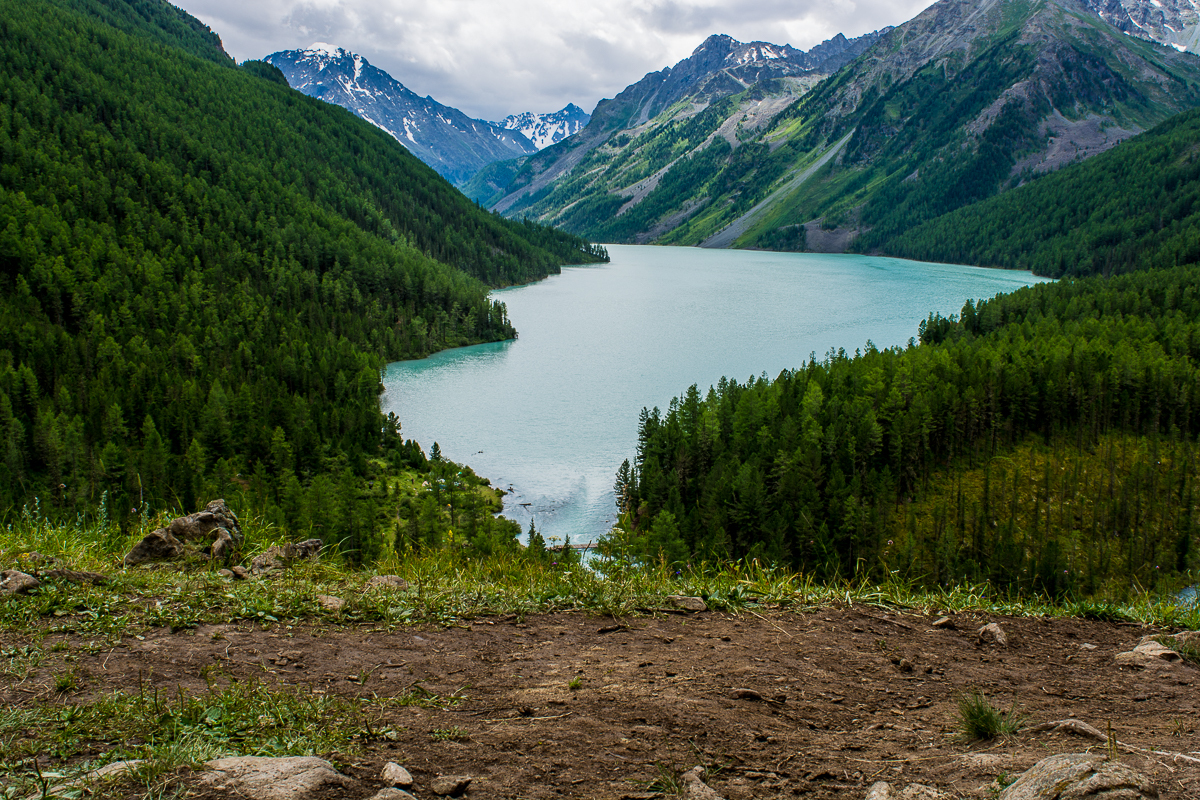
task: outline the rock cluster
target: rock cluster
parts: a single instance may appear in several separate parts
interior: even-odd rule
[[[204,510],[172,520],[166,527],[158,529],[145,536],[124,558],[124,565],[131,566],[148,562],[178,558],[186,553],[189,545],[200,545],[200,550],[214,559],[229,560],[245,540],[237,518],[222,498],[208,503]]]
[[[208,762],[199,777],[202,785],[231,793],[248,800],[303,800],[328,796],[363,796],[358,790],[360,784],[352,778],[339,772],[329,761],[315,757],[286,757],[276,758],[247,756],[216,759]],[[416,800],[407,790],[414,787],[413,776],[401,765],[389,761],[384,768],[380,777],[385,787],[372,796],[370,800]],[[460,797],[467,792],[475,777],[467,775],[446,775],[433,778],[428,787],[429,791],[440,797]]]

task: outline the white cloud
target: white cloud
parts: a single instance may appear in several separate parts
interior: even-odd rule
[[[644,75],[683,60],[708,35],[721,32],[743,41],[762,40],[806,49],[841,32],[851,37],[908,20],[927,6],[928,0],[626,0],[448,0],[232,0],[173,0],[220,34],[227,50],[239,61],[325,41],[359,53],[414,91],[460,109],[472,116],[495,120],[520,111],[549,112],[573,102],[590,111],[599,99],[612,96]]]

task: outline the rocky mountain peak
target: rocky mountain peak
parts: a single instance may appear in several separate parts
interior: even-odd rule
[[[531,154],[538,149],[521,133],[490,122],[469,118],[458,109],[441,104],[429,96],[422,98],[360,55],[331,44],[318,42],[307,48],[276,52],[262,59],[280,69],[292,87],[303,93],[343,107],[390,134],[416,156],[453,182],[463,183],[482,167],[495,161]]]

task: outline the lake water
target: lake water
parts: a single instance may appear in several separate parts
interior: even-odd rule
[[[765,372],[770,377],[838,347],[852,353],[869,339],[879,348],[906,343],[929,312],[957,313],[967,299],[986,298],[1043,280],[1028,273],[850,255],[792,254],[638,246],[610,246],[610,264],[567,268],[543,282],[497,291],[520,335],[517,340],[445,351],[427,359],[390,364],[385,375],[384,411],[398,414],[404,437],[417,440],[427,451],[436,440],[445,457],[465,463],[509,493],[503,513],[527,528],[531,515],[542,533],[581,543],[603,536],[616,517],[612,484],[621,461],[635,458],[638,416],[642,407],[662,407],[696,383],[703,394],[724,375],[742,381]]]

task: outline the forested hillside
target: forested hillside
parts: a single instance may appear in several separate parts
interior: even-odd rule
[[[1025,269],[1053,277],[1120,273],[1136,269],[1172,266],[1200,262],[1200,111],[1188,111],[1092,159],[1043,176],[1015,190],[966,207],[906,231],[882,246],[888,254],[925,260]]]
[[[379,411],[380,370],[387,361],[515,335],[501,304],[488,302],[487,287],[528,281],[604,254],[581,239],[484,213],[383,133],[345,111],[289,90],[262,64],[239,70],[223,53],[215,36],[196,20],[158,0],[9,0],[0,7],[0,351],[0,513],[39,498],[44,510],[84,511],[102,503],[119,515],[168,506],[184,508],[235,489],[297,532],[315,527],[330,541],[342,540],[376,507],[355,501],[373,458],[424,462],[418,448],[402,444],[395,419],[385,420]]]
[[[622,467],[616,487],[624,513],[618,544],[671,561],[755,556],[823,575],[900,575],[921,585],[945,585],[986,580],[1011,591],[1124,595],[1144,587],[1171,588],[1198,566],[1200,519],[1195,482],[1200,421],[1200,268],[1192,266],[1041,285],[964,307],[960,320],[932,317],[921,325],[921,345],[855,354],[835,353],[777,377],[723,382],[702,397],[694,386],[666,410],[643,412],[636,463]]]

